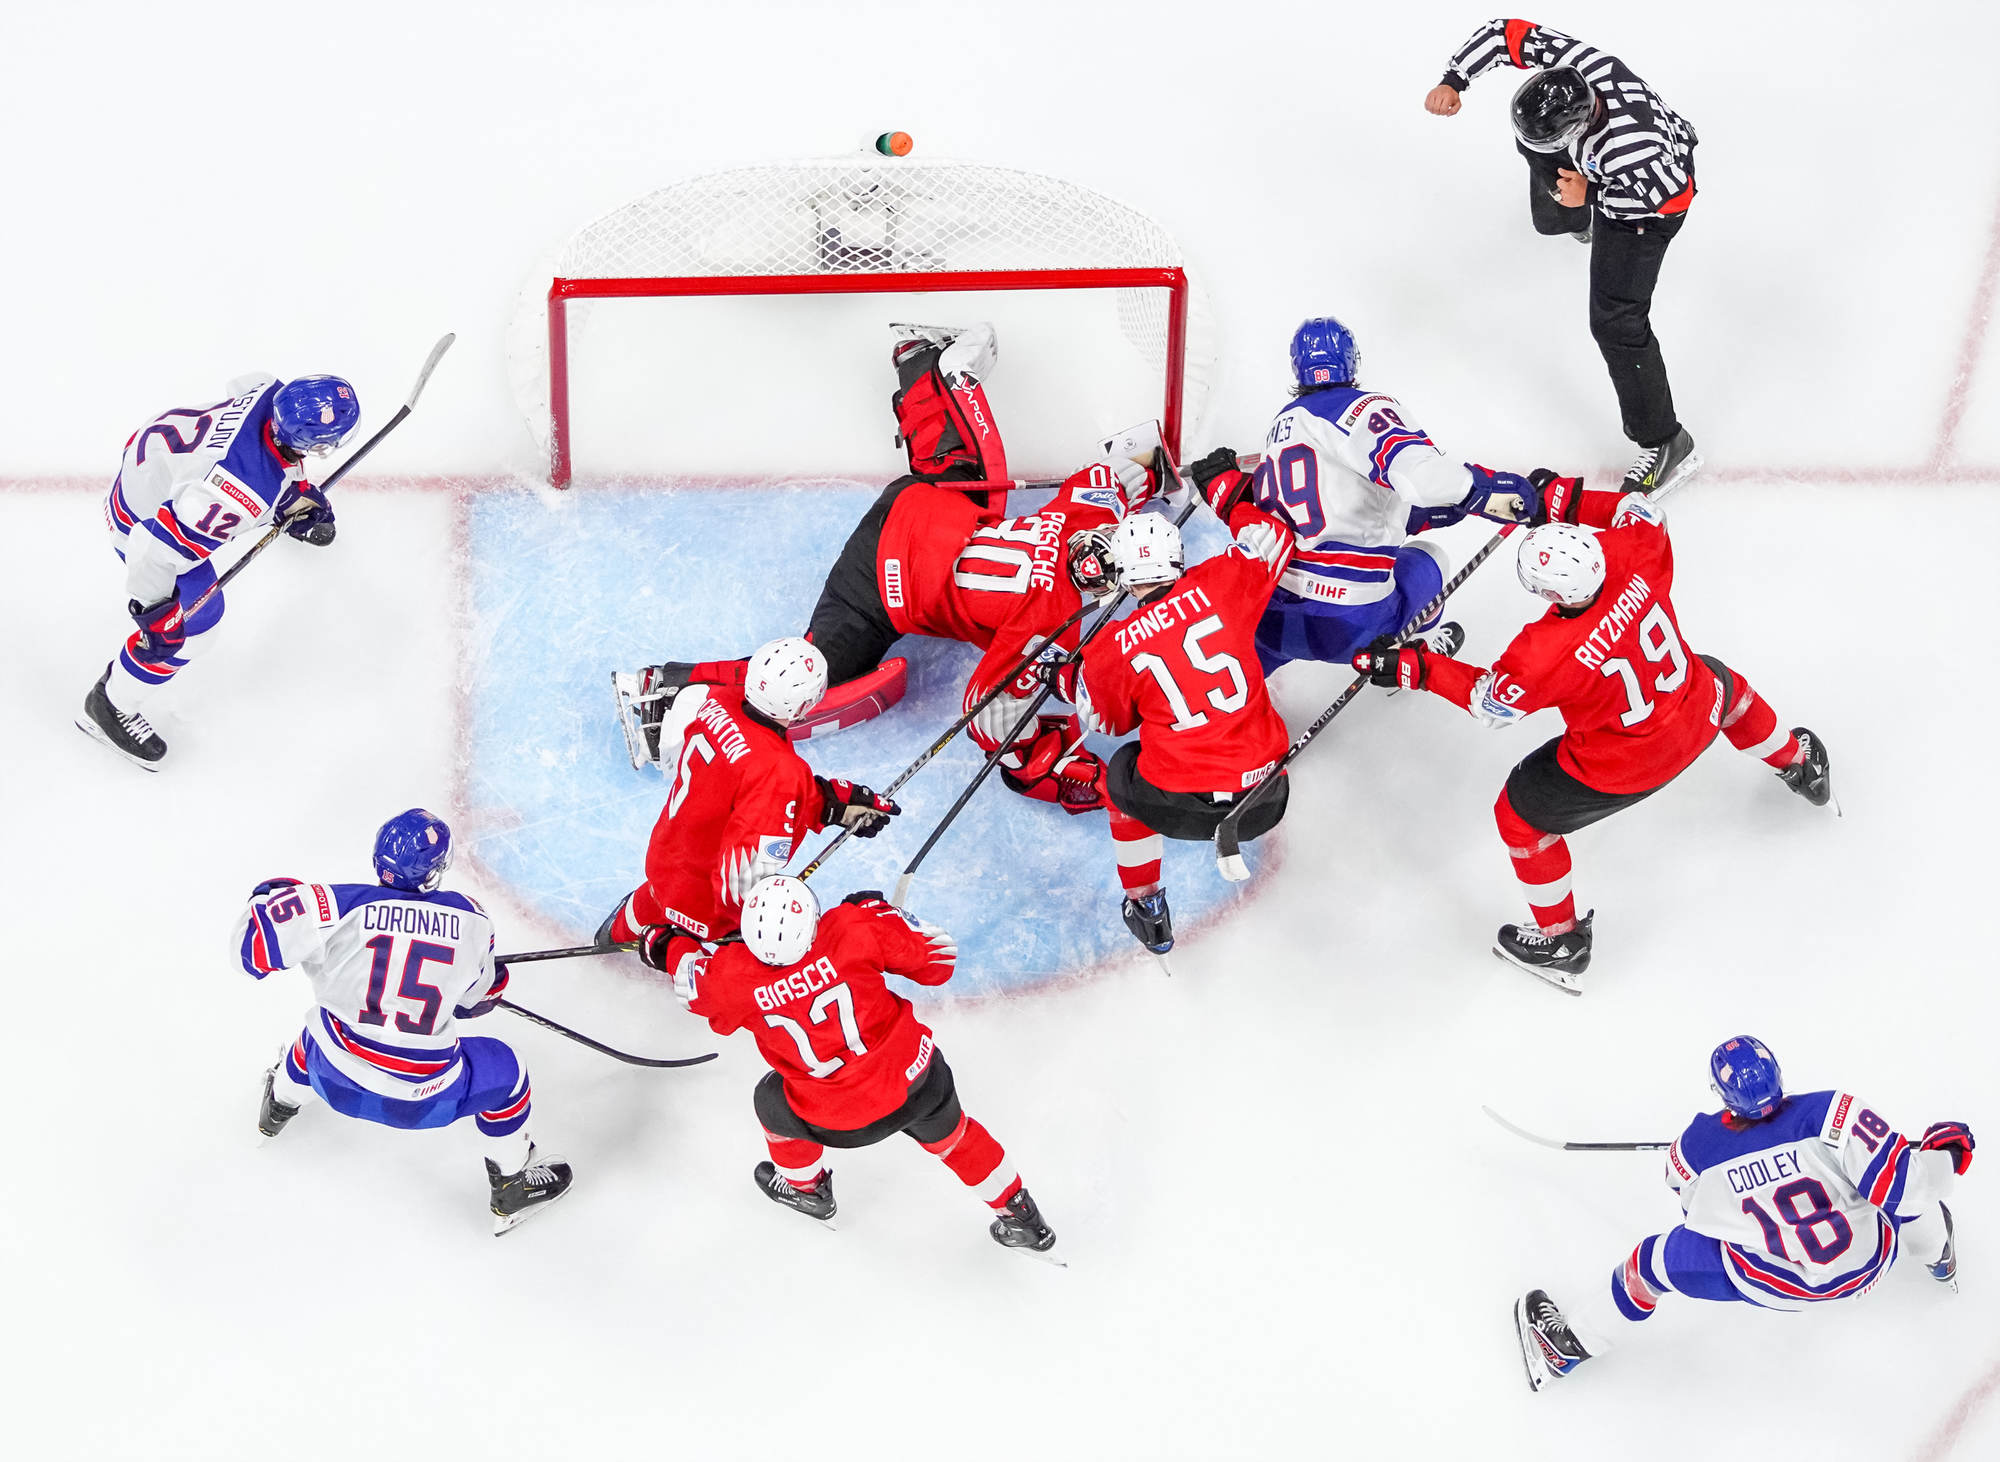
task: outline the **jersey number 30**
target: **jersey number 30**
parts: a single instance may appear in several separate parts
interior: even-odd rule
[[[1670,693],[1680,688],[1687,678],[1690,663],[1663,604],[1655,604],[1638,625],[1638,642],[1645,659],[1656,665],[1665,664],[1671,667],[1655,678],[1654,686],[1659,692]],[[1621,725],[1629,728],[1644,722],[1653,713],[1654,703],[1646,697],[1640,678],[1629,659],[1619,656],[1604,662],[1600,668],[1602,676],[1622,678],[1629,708],[1620,716]]]

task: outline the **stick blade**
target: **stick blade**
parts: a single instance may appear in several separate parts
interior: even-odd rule
[[[455,332],[447,332],[432,348],[404,405],[405,410],[412,410],[416,404],[436,366],[455,341]]]

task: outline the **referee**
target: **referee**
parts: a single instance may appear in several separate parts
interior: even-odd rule
[[[1680,230],[1696,191],[1693,166],[1696,132],[1618,58],[1526,20],[1502,19],[1483,24],[1454,54],[1439,84],[1427,94],[1426,109],[1439,117],[1456,115],[1470,80],[1503,64],[1536,72],[1516,92],[1510,110],[1518,149],[1528,161],[1533,225],[1544,235],[1568,234],[1591,246],[1589,320],[1618,398],[1624,433],[1641,448],[1623,483],[1627,490],[1653,491],[1685,479],[1702,465],[1691,436],[1677,418],[1658,340],[1650,324],[1650,304],[1666,249]]]

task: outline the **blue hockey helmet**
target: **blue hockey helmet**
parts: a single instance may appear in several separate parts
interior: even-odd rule
[[[1748,1034],[1726,1040],[1712,1052],[1710,1063],[1713,1088],[1732,1114],[1751,1121],[1766,1118],[1777,1111],[1784,1098],[1782,1074],[1777,1059],[1762,1042]]]
[[[1290,344],[1290,356],[1298,393],[1349,384],[1357,379],[1360,368],[1359,352],[1351,331],[1339,321],[1331,317],[1316,317],[1305,321],[1297,328]]]
[[[445,822],[425,809],[410,809],[386,821],[377,832],[374,847],[374,865],[381,883],[400,889],[421,892],[435,887],[452,859],[451,831]]]
[[[279,386],[272,400],[272,431],[277,442],[296,456],[325,456],[346,440],[359,422],[360,410],[354,388],[344,378],[328,375],[303,376]]]

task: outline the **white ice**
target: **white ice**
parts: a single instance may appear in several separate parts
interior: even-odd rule
[[[1673,1300],[1621,1350],[1540,1397],[1523,1387],[1506,1306],[1528,1284],[1577,1295],[1677,1212],[1651,1157],[1546,1153],[1489,1126],[1479,1105],[1569,1137],[1662,1138],[1706,1103],[1705,1052],[1741,1029],[1772,1042],[1794,1087],[1851,1086],[1909,1129],[1946,1116],[1994,1127],[1990,601],[2000,522],[2000,363],[1969,316],[1992,276],[2000,150],[1983,83],[2000,24],[1982,5],[1571,5],[1536,17],[1622,53],[1701,129],[1701,196],[1669,257],[1654,319],[1709,474],[1672,504],[1684,629],[1829,743],[1844,818],[1813,811],[1721,744],[1657,800],[1575,838],[1579,897],[1598,909],[1598,959],[1575,1001],[1504,969],[1485,947],[1522,910],[1488,812],[1505,769],[1547,730],[1485,733],[1432,697],[1365,698],[1299,767],[1280,871],[1258,902],[1182,947],[1171,983],[1141,960],[1046,996],[931,1007],[970,1108],[1009,1146],[1061,1237],[1067,1272],[1000,1252],[960,1186],[905,1142],[839,1159],[842,1231],[821,1236],[752,1193],[754,1052],[739,1038],[697,1072],[640,1072],[517,1024],[543,1142],[576,1162],[575,1195],[502,1243],[488,1237],[471,1134],[398,1134],[312,1112],[262,1150],[251,1127],[259,1072],[300,1021],[302,985],[242,978],[221,936],[246,887],[271,873],[361,878],[373,826],[404,805],[450,806],[460,771],[456,687],[481,626],[462,623],[461,503],[528,459],[506,381],[503,337],[522,283],[572,227],[677,175],[848,148],[896,126],[929,151],[1070,176],[1160,218],[1201,266],[1225,334],[1224,380],[1194,446],[1253,445],[1284,387],[1283,342],[1301,315],[1333,310],[1360,330],[1369,372],[1449,446],[1491,464],[1608,470],[1625,450],[1584,317],[1584,251],[1529,231],[1496,75],[1447,123],[1419,102],[1481,9],[1411,5],[387,5],[250,9],[43,5],[13,18],[0,97],[7,349],[0,353],[0,527],[15,550],[0,596],[9,688],[0,701],[0,872],[10,979],[0,1035],[7,1442],[17,1457],[752,1454],[1080,1457],[1677,1458],[1723,1448],[1848,1458],[2000,1456],[1991,1156],[1959,1190],[1963,1293],[1948,1297],[1907,1262],[1868,1299],[1793,1318]],[[152,411],[249,368],[350,374],[379,420],[434,335],[460,332],[419,413],[352,485],[332,551],[283,545],[241,581],[226,632],[159,717],[175,753],[158,778],[121,766],[69,722],[126,621],[97,497],[126,435]],[[521,997],[648,1052],[710,1048],[657,985],[576,963],[521,975]],[[1455,610],[1489,656],[1529,611],[1502,561],[1471,581]],[[1294,725],[1331,699],[1343,676],[1302,666],[1277,682]],[[761,381],[717,394],[768,446],[786,419]],[[473,881],[524,944],[545,932]]]

